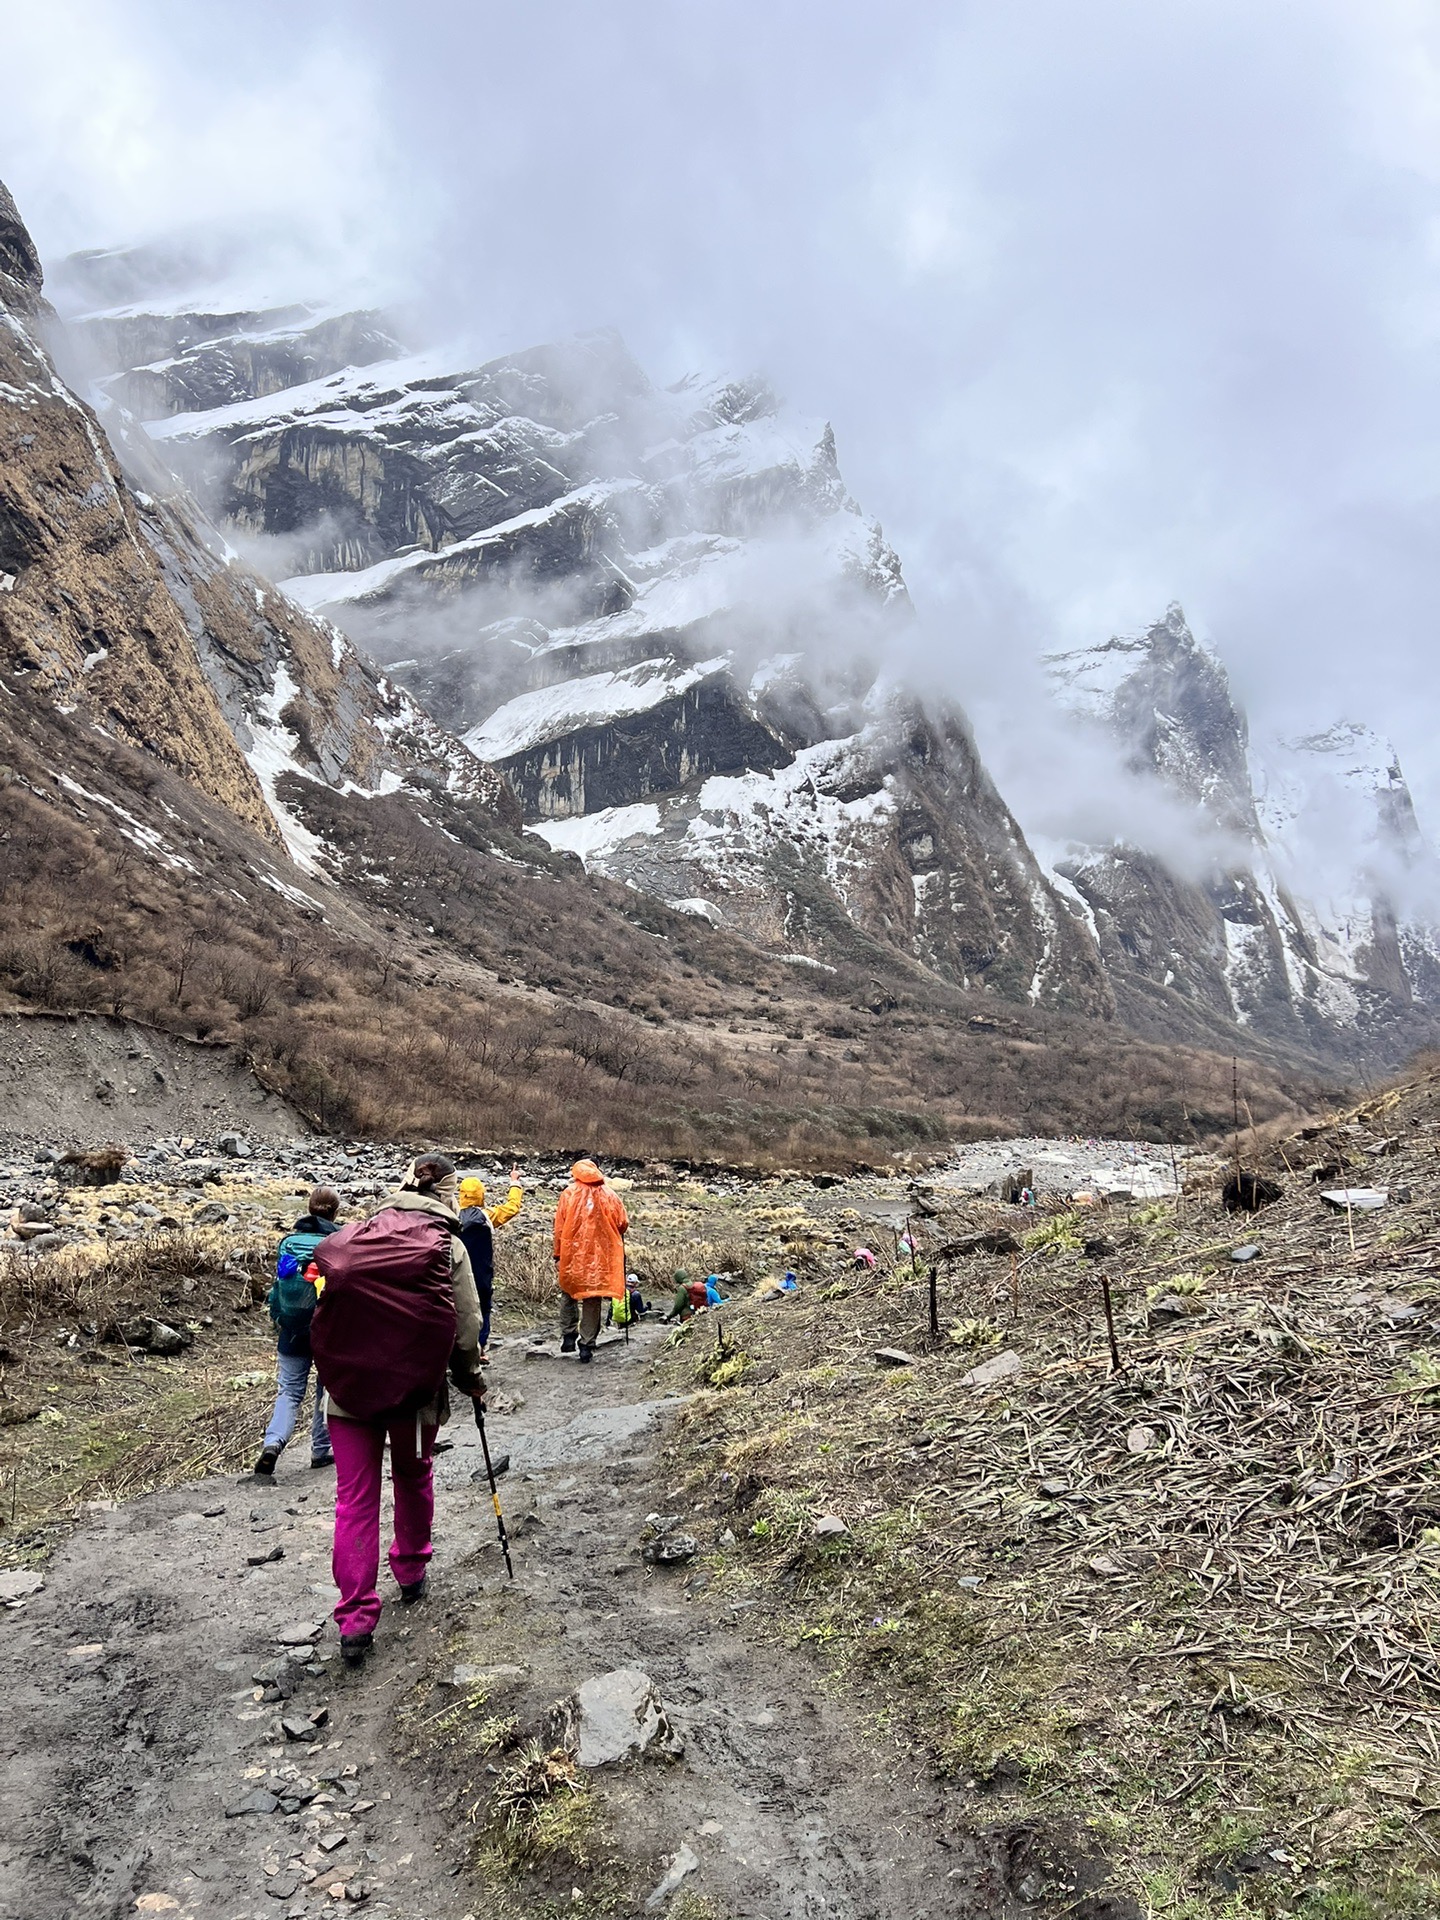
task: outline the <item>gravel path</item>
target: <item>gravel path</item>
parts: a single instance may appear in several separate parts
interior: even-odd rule
[[[0,1687],[8,1707],[0,1737],[0,1916],[13,1920],[168,1914],[179,1920],[300,1920],[347,1909],[345,1889],[371,1920],[462,1920],[479,1899],[463,1868],[472,1833],[461,1814],[442,1814],[440,1784],[426,1757],[406,1761],[396,1725],[424,1680],[464,1661],[514,1666],[510,1695],[495,1706],[529,1723],[588,1678],[622,1665],[642,1667],[656,1682],[686,1740],[686,1759],[606,1772],[607,1831],[619,1836],[647,1885],[688,1845],[698,1863],[684,1883],[736,1920],[828,1915],[903,1920],[1011,1913],[1004,1859],[964,1837],[960,1789],[937,1783],[901,1748],[864,1737],[841,1702],[818,1693],[808,1664],[747,1634],[747,1608],[715,1605],[697,1575],[646,1567],[636,1549],[646,1514],[665,1498],[657,1455],[676,1403],[658,1400],[649,1361],[663,1333],[649,1327],[581,1372],[568,1360],[525,1359],[523,1341],[502,1347],[496,1365],[492,1448],[514,1462],[502,1485],[515,1543],[516,1583],[504,1582],[473,1426],[454,1424],[455,1449],[440,1456],[436,1563],[428,1599],[414,1610],[387,1604],[371,1662],[359,1675],[344,1671],[328,1619],[331,1482],[292,1450],[272,1482],[205,1481],[93,1516],[50,1563],[43,1593],[0,1616]],[[324,1719],[312,1741],[285,1738],[279,1718]],[[284,1674],[288,1700],[261,1698],[268,1676]]]

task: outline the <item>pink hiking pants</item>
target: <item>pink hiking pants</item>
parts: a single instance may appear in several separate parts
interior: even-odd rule
[[[431,1555],[433,1508],[432,1453],[437,1427],[420,1427],[420,1452],[416,1451],[417,1421],[409,1415],[386,1428],[335,1416],[329,1421],[336,1468],[336,1508],[332,1571],[341,1596],[333,1614],[342,1637],[373,1632],[381,1613],[381,1601],[377,1591],[383,1457],[388,1432],[394,1507],[394,1538],[389,1551],[390,1570],[398,1583],[408,1586],[424,1577]]]

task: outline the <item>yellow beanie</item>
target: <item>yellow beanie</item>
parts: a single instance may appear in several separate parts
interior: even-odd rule
[[[484,1183],[477,1177],[471,1176],[460,1181],[458,1196],[459,1205],[462,1209],[483,1206],[486,1190]]]

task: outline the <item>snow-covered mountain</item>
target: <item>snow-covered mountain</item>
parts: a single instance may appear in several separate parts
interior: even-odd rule
[[[372,314],[341,317],[302,304],[251,312],[158,288],[139,297],[144,262],[71,261],[65,279],[101,395],[143,414],[145,431],[237,543],[279,577],[295,604],[337,624],[481,761],[501,771],[534,831],[587,865],[800,958],[827,964],[883,945],[954,980],[1031,1002],[1109,1014],[1111,999],[1085,923],[1046,880],[982,765],[959,709],[928,711],[885,676],[882,665],[912,614],[898,558],[846,491],[829,427],[791,418],[760,380],[695,380],[661,391],[609,332],[481,362],[443,351],[374,358],[389,335]],[[83,306],[86,287],[106,301],[121,283],[125,302]],[[358,340],[365,364],[329,364]]]
[[[1072,846],[1056,864],[1056,881],[1070,884],[1084,902],[1122,1006],[1133,1022],[1163,1024],[1171,996],[1271,1038],[1323,1048],[1376,1039],[1395,1052],[1428,1039],[1440,1000],[1440,939],[1432,923],[1440,904],[1440,861],[1423,840],[1395,751],[1363,725],[1347,721],[1309,738],[1252,745],[1220,660],[1193,637],[1177,605],[1146,631],[1048,659],[1055,692],[1076,718],[1104,730],[1126,775],[1154,781],[1170,801],[1190,810],[1196,847],[1211,850],[1203,872],[1184,877],[1156,855],[1130,845]]]
[[[433,781],[495,783],[552,850],[799,962],[902,962],[1011,1000],[1122,1019],[1150,1037],[1223,1043],[1236,1028],[1296,1051],[1393,1057],[1432,1038],[1440,972],[1426,901],[1440,893],[1394,757],[1357,727],[1254,752],[1219,659],[1195,641],[1177,607],[1149,629],[1051,659],[1052,677],[1075,722],[1102,733],[1125,776],[1161,794],[1188,842],[1184,858],[1126,843],[1048,847],[1043,867],[987,773],[959,707],[917,699],[887,671],[913,616],[898,556],[845,489],[830,428],[792,417],[761,379],[694,379],[660,390],[611,332],[490,358],[458,350],[410,351],[384,315],[203,285],[164,249],[76,257],[61,276],[68,318],[107,426],[134,474],[177,472],[249,563],[281,584],[253,588],[273,635],[245,649],[205,644],[208,674],[297,858],[325,858],[286,771],[366,788],[415,777],[381,762],[378,743],[404,738]],[[142,482],[161,519],[166,480]],[[350,694],[326,682],[325,653]]]

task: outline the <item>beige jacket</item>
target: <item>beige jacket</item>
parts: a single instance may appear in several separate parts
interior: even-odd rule
[[[452,1283],[457,1319],[457,1331],[449,1365],[452,1379],[484,1385],[479,1356],[480,1304],[469,1257],[459,1234],[459,1220],[455,1213],[435,1196],[402,1189],[386,1198],[376,1211],[388,1208],[426,1212],[446,1222],[451,1230]],[[417,1411],[421,1425],[439,1426],[448,1420],[450,1411],[448,1383],[443,1381],[435,1398]],[[326,1395],[327,1418],[353,1419],[334,1403],[332,1396]]]

